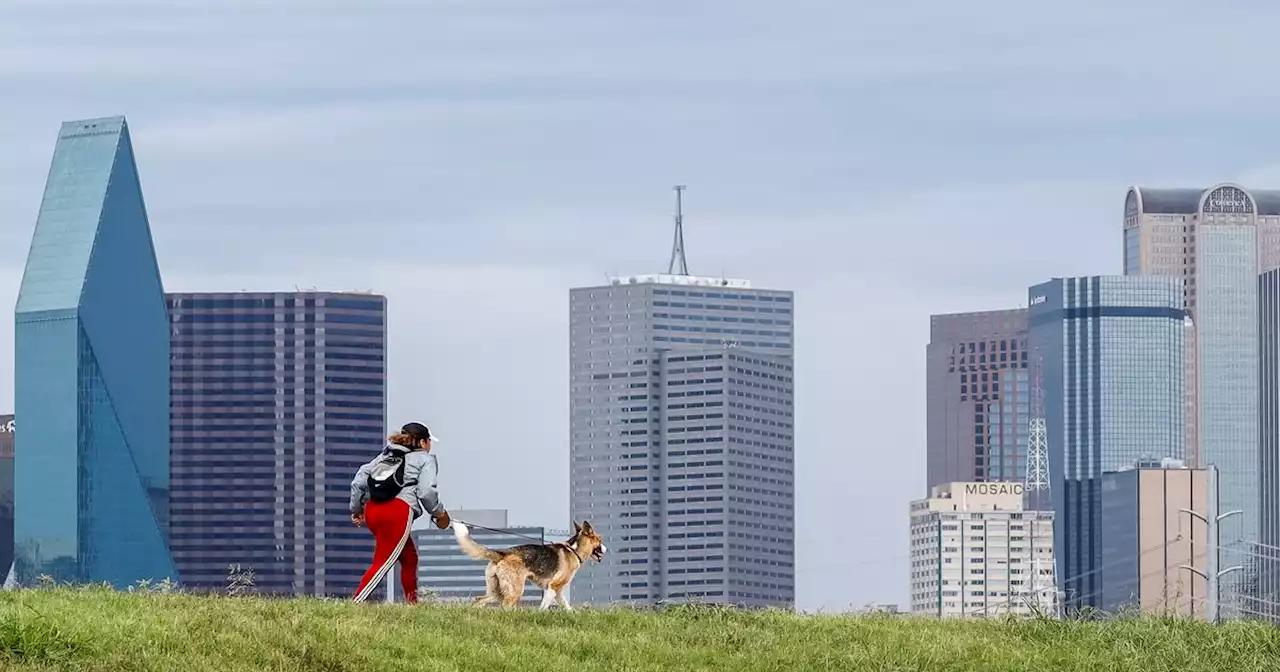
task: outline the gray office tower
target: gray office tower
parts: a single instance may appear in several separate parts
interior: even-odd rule
[[[934,315],[930,317],[930,341],[926,348],[927,408],[927,469],[925,494],[942,485],[955,482],[1004,482],[1025,480],[1030,412],[1030,388],[1026,347],[1028,334],[1026,309]],[[1048,507],[1047,501],[1035,503]]]
[[[351,526],[347,509],[350,479],[358,467],[381,449],[386,433],[386,298],[371,294],[304,292],[167,294],[171,326],[171,543],[181,582],[193,591],[223,591],[232,564],[253,572],[254,589],[267,594],[345,597],[353,592],[371,556],[372,542],[367,530]]]
[[[592,564],[573,582],[574,601],[588,604],[682,602],[791,607],[795,597],[794,554],[793,293],[751,288],[747,281],[677,275],[653,275],[617,279],[606,285],[571,290],[571,514],[576,522],[591,521],[610,550],[603,565]]]

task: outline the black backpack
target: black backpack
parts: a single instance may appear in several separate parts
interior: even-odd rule
[[[398,496],[403,488],[416,485],[416,481],[405,481],[405,473],[406,457],[410,450],[399,446],[390,446],[384,450],[379,461],[374,466],[367,477],[367,486],[370,501],[381,503],[390,501]]]

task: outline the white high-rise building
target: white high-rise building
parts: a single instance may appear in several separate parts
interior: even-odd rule
[[[1024,484],[1017,483],[956,482],[935,486],[929,498],[912,502],[910,512],[911,612],[942,617],[985,617],[1015,615],[1053,614],[1058,606],[1054,577],[1052,511],[1024,510]]]
[[[761,607],[790,607],[795,599],[794,556],[793,294],[788,291],[753,289],[746,281],[683,275],[652,275],[618,279],[606,285],[570,291],[571,468],[570,510],[574,521],[590,521],[610,549],[603,564],[589,563],[572,585],[577,602],[595,604],[693,601]]]

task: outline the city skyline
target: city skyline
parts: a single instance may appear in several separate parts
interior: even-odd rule
[[[664,6],[629,3],[368,3],[352,8],[265,0],[252,8],[211,3],[78,3],[70,20],[63,5],[17,0],[0,23],[0,85],[15,103],[0,113],[0,215],[12,237],[0,251],[0,291],[15,296],[58,121],[104,114],[128,113],[146,180],[148,207],[167,291],[375,289],[391,302],[389,420],[428,419],[441,433],[441,495],[449,506],[497,506],[528,522],[566,520],[568,484],[565,291],[620,272],[665,270],[670,242],[670,184],[685,183],[686,241],[694,270],[794,290],[806,323],[796,332],[797,442],[806,452],[796,471],[798,600],[805,609],[844,609],[871,601],[906,603],[908,533],[899,517],[847,516],[919,495],[925,465],[925,360],[929,314],[1017,308],[1030,285],[1051,277],[1122,273],[1118,199],[1128,184],[1195,186],[1230,180],[1252,188],[1280,186],[1270,89],[1258,86],[1280,49],[1267,33],[1280,8],[1255,1],[1233,6],[1254,19],[1220,32],[1221,9],[1206,4],[1153,13],[1150,3],[1072,2],[1022,12],[994,0],[947,6],[711,2],[673,18]],[[858,559],[855,573],[824,559],[832,552]],[[1187,87],[1197,77],[1216,82],[1211,95]],[[0,409],[13,410],[11,387],[0,385]],[[11,325],[0,328],[0,347],[12,348]],[[884,540],[875,554],[864,551],[866,539]],[[536,395],[522,381],[544,383]],[[495,459],[513,468],[494,474]]]

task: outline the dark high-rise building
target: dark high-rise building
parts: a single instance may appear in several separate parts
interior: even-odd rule
[[[926,492],[950,482],[1023,481],[1026,477],[1028,436],[1031,407],[1026,348],[1027,318],[1026,309],[931,315],[931,338],[926,350],[927,402],[927,467]]]
[[[108,583],[121,588],[143,580],[177,579],[166,538],[169,485],[169,332],[161,280],[128,127],[123,117],[67,122],[60,129],[15,308],[15,415],[23,417],[25,430],[15,450],[14,520],[17,583],[28,585],[44,574],[58,581]]]
[[[386,435],[386,298],[368,294],[304,292],[300,293],[221,293],[171,294],[167,296],[172,333],[171,374],[172,403],[173,489],[171,528],[174,555],[185,586],[195,590],[222,590],[232,565],[254,572],[254,588],[263,593],[341,597],[353,593],[372,553],[372,541],[368,531],[351,525],[347,508],[350,480],[356,469],[380,450]]]

